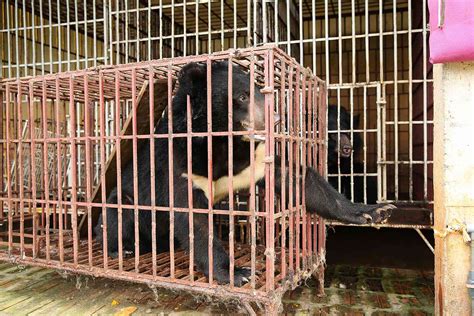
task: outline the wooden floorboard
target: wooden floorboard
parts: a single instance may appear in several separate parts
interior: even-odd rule
[[[144,284],[136,284],[99,278],[63,274],[56,271],[42,268],[24,267],[0,263],[0,315],[114,315],[124,309],[130,308],[134,311],[133,315],[180,314],[246,314],[245,310],[235,304],[223,304],[212,298],[197,297],[184,293],[158,289],[154,292]],[[306,284],[285,295],[283,302],[283,312],[290,314],[300,313],[321,315],[332,314],[359,315],[363,314],[370,315],[388,314],[393,315],[429,315],[433,314],[434,293],[432,272],[426,271],[337,266],[328,268],[326,272],[326,297],[320,297],[315,294],[316,282],[310,279]]]

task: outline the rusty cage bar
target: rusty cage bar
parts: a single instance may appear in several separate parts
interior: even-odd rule
[[[229,299],[238,299],[247,304],[254,302],[265,304],[267,311],[276,311],[283,293],[314,273],[318,275],[322,286],[325,251],[325,228],[322,219],[306,212],[301,202],[304,197],[304,175],[308,166],[315,168],[324,176],[326,159],[326,84],[274,45],[237,51],[233,50],[206,55],[180,57],[13,79],[1,80],[3,132],[0,142],[4,152],[1,168],[6,193],[0,197],[5,220],[0,233],[0,259],[94,275],[146,283],[173,289],[182,289]],[[192,177],[188,177],[187,188],[188,208],[174,205],[174,176],[169,177],[170,206],[156,206],[155,186],[160,175],[156,173],[155,153],[163,150],[169,153],[169,174],[173,175],[173,159],[183,153],[174,151],[173,142],[185,140],[187,148],[187,175],[193,174],[193,140],[204,137],[208,154],[214,158],[213,138],[228,137],[228,156],[219,158],[228,161],[228,176],[224,190],[226,198],[214,201],[213,169],[218,161],[208,160],[208,176],[205,184],[211,197],[207,208],[193,207]],[[193,106],[188,95],[186,114],[187,127],[185,133],[175,133],[171,123],[165,133],[156,132],[155,126],[167,117],[173,123],[173,95],[178,88],[176,80],[180,70],[191,61],[207,66],[207,130],[197,132],[192,125]],[[220,61],[228,61],[228,130],[215,132],[212,124],[211,65]],[[232,71],[243,70],[250,78],[250,130],[232,130]],[[234,186],[234,139],[246,136],[250,152],[250,189],[246,191]],[[207,216],[209,232],[208,247],[210,256],[208,277],[195,268],[194,218]],[[212,237],[214,228],[226,246],[230,264],[230,284],[218,284],[213,277]],[[183,251],[175,242],[176,217],[183,214],[189,217],[189,252]],[[147,253],[140,252],[140,230],[147,224],[139,223],[139,215],[151,211],[152,248]],[[150,203],[140,203],[138,170],[146,161],[150,164]],[[121,248],[125,219],[133,212],[135,249],[132,257]],[[265,99],[265,129],[254,128],[255,90],[259,88]],[[124,197],[122,173],[126,164],[133,165],[133,198]],[[276,158],[280,159],[281,174],[289,176],[289,197],[285,192],[285,176],[281,179],[282,195],[277,197],[274,186]],[[107,247],[107,231],[117,229],[119,248],[117,258],[110,257]],[[240,287],[234,284],[234,270],[238,267],[248,267],[252,273],[249,282]],[[157,217],[164,213],[169,220],[169,239],[157,239]],[[97,242],[93,229],[101,213],[103,221],[101,229],[103,244]],[[106,209],[117,211],[118,227],[108,227],[106,217],[111,215]],[[138,149],[149,145],[150,161],[138,156]],[[256,172],[263,172],[266,184],[256,186]],[[108,199],[113,187],[117,188],[117,203],[111,203]],[[167,139],[168,148],[156,148],[155,140]],[[162,243],[169,244],[169,250],[161,252],[159,248]],[[273,113],[277,113],[281,121],[275,121]]]

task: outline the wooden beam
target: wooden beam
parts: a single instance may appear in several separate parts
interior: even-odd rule
[[[148,82],[146,80],[137,97],[137,107],[136,111],[137,115],[137,135],[149,134],[149,112],[150,96]],[[161,118],[162,114],[168,103],[168,89],[167,80],[155,80],[154,85],[154,127]],[[106,163],[105,182],[105,190],[107,197],[116,185],[117,170],[116,153],[116,149],[115,147]],[[133,154],[133,141],[130,139],[122,139],[120,143],[121,168],[123,168],[132,160]],[[121,135],[132,135],[132,115],[129,115],[122,129]],[[101,197],[102,187],[100,183],[95,188],[91,200],[96,203],[101,202]],[[100,208],[94,208],[92,212],[92,222],[93,228],[96,224],[100,213]],[[87,236],[87,225],[84,225],[87,215],[81,221],[79,229],[82,237]]]

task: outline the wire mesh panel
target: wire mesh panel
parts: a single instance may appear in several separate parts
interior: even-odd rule
[[[90,69],[2,81],[2,114],[5,118],[1,143],[5,156],[2,165],[5,193],[1,198],[5,217],[0,244],[0,258],[95,275],[144,282],[176,289],[183,289],[251,302],[262,302],[271,311],[277,307],[283,293],[313,273],[323,274],[325,231],[323,221],[314,214],[307,213],[304,204],[305,175],[309,167],[323,174],[326,156],[325,133],[325,86],[323,82],[274,46],[261,48]],[[108,110],[115,115],[110,132],[106,131]],[[128,111],[129,115],[122,118],[120,114]]]

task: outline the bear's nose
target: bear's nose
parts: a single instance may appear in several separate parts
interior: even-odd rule
[[[350,155],[350,154],[352,150],[352,146],[348,145],[343,145],[341,149],[341,150],[344,155]]]

